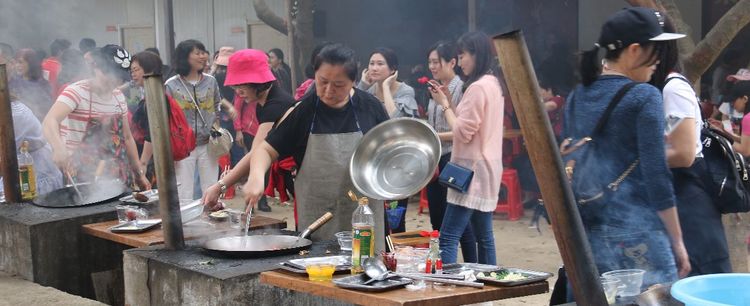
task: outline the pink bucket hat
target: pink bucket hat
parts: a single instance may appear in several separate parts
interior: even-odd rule
[[[737,73],[736,74],[727,76],[727,80],[731,82],[742,81],[746,81],[750,80],[750,70],[746,69],[739,69]]]
[[[229,58],[235,51],[236,50],[232,47],[224,46],[219,49],[219,53],[217,59],[215,60],[215,64],[218,65],[227,66],[228,64]]]
[[[226,77],[224,85],[229,86],[251,83],[259,84],[277,80],[270,69],[268,62],[268,56],[264,51],[255,49],[245,49],[236,52],[229,58]]]

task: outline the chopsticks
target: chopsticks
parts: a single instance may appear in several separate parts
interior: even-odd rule
[[[395,251],[390,235],[387,235],[386,238],[386,242],[391,252],[393,252]]]
[[[78,188],[76,183],[70,174],[66,169],[65,173],[67,177],[70,181],[75,191],[81,200],[83,199],[83,197],[79,189]]]

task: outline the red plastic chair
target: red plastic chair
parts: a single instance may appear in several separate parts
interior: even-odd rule
[[[523,214],[523,205],[521,197],[521,188],[516,169],[508,168],[503,170],[502,179],[502,183],[507,189],[507,194],[505,199],[499,199],[496,208],[495,213],[503,213],[508,215],[508,219],[512,221],[519,220]]]

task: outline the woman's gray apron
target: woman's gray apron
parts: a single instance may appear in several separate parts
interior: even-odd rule
[[[295,181],[299,228],[304,229],[326,212],[332,212],[334,216],[329,222],[312,234],[312,241],[335,239],[335,232],[352,230],[351,218],[354,211],[358,205],[349,198],[347,194],[349,190],[356,191],[349,173],[349,162],[353,153],[363,136],[353,104],[349,107],[359,129],[355,132],[331,134],[313,134],[319,101],[317,100],[303,162]],[[373,211],[376,223],[375,249],[376,253],[385,249],[384,235],[385,231],[383,201],[371,200],[369,206]],[[354,103],[350,97],[350,103]]]

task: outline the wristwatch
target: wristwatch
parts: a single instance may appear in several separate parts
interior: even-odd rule
[[[225,193],[227,189],[227,186],[223,180],[218,180],[217,183],[219,185],[221,194],[222,193]]]

